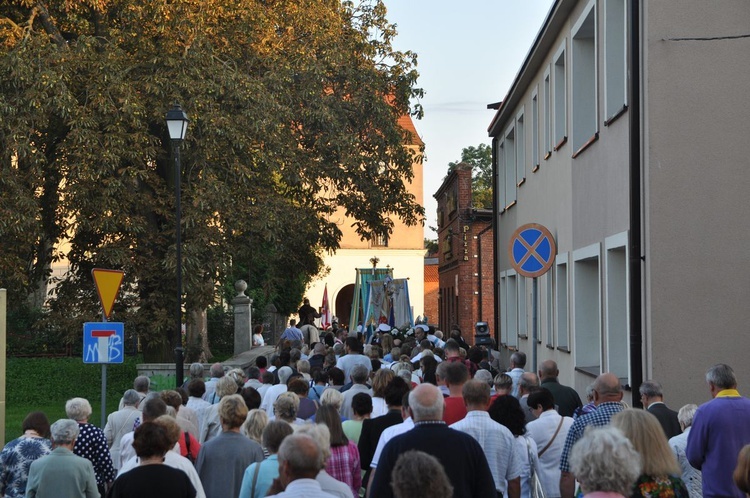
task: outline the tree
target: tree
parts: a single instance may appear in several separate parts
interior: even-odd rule
[[[356,220],[355,228],[365,240],[389,229],[389,217],[398,216],[409,224],[422,222],[423,212],[404,186],[412,177],[413,154],[405,145],[407,136],[396,120],[405,113],[420,117],[422,109],[409,103],[423,92],[416,87],[416,54],[392,50],[395,27],[387,21],[383,1],[295,0],[79,0],[9,0],[0,4],[0,276],[11,283],[14,296],[43,296],[53,260],[66,256],[72,271],[60,284],[51,306],[55,323],[78,335],[81,319],[95,319],[98,307],[90,281],[90,268],[105,267],[125,270],[124,297],[115,310],[138,332],[148,360],[169,360],[176,338],[175,310],[174,173],[163,115],[173,102],[180,102],[192,121],[182,150],[183,254],[186,316],[207,308],[216,298],[216,283],[235,278],[243,266],[268,280],[252,284],[273,296],[299,287],[321,269],[321,251],[336,249],[342,233],[327,217],[340,205]]]
[[[450,174],[461,161],[472,166],[472,185],[473,205],[477,208],[492,208],[492,148],[488,145],[483,143],[476,147],[470,146],[462,150],[461,157],[459,161],[449,163],[448,174]]]

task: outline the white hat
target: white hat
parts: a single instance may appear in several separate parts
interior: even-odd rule
[[[377,331],[382,332],[389,332],[391,331],[391,327],[388,325],[384,323],[378,324]]]
[[[429,332],[429,326],[425,324],[419,324],[415,326],[417,327],[415,328],[419,328],[422,330],[426,332]]]

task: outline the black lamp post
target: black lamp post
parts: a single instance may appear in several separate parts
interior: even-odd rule
[[[187,116],[179,104],[175,103],[165,116],[171,141],[175,164],[175,194],[176,200],[175,204],[176,214],[176,258],[177,294],[176,321],[177,345],[175,349],[176,377],[176,387],[181,387],[184,377],[184,350],[182,346],[182,265],[181,240],[181,173],[180,146],[186,135],[189,121]]]

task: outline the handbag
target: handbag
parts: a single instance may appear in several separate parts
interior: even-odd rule
[[[531,498],[545,498],[545,493],[542,485],[540,479],[539,481],[537,470],[535,466],[534,461],[533,455],[531,451],[530,444],[527,437],[526,439],[527,447],[527,452],[529,461],[530,473],[529,483],[530,485],[530,494]]]

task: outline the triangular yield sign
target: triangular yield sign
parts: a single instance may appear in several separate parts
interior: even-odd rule
[[[114,302],[118,294],[124,275],[123,271],[112,270],[96,268],[92,270],[92,274],[103,309],[105,317],[109,319]]]

